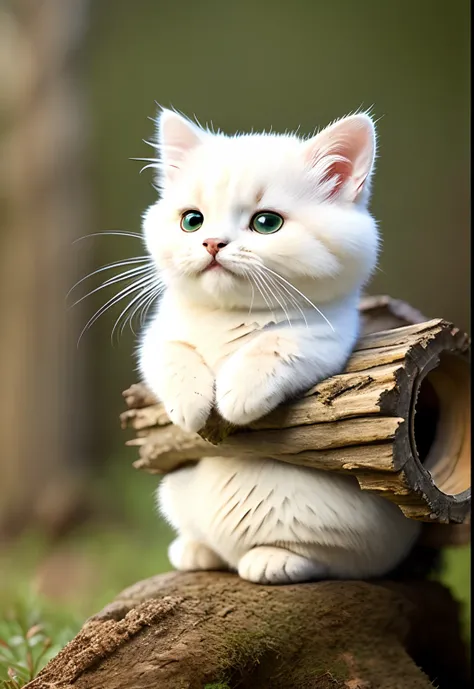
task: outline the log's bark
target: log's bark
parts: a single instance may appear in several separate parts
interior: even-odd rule
[[[235,689],[428,689],[434,685],[440,689],[464,689],[470,686],[466,656],[459,628],[457,606],[446,589],[435,582],[389,583],[329,582],[279,587],[256,586],[226,573],[170,573],[139,582],[125,591],[112,603],[88,621],[78,636],[53,659],[27,689]]]
[[[364,296],[361,300],[359,306],[361,317],[361,335],[367,335],[376,332],[393,329],[422,322],[429,320],[426,316],[409,304],[401,300],[396,299],[386,295],[374,295],[370,296]]]
[[[421,520],[461,524],[470,522],[470,381],[468,357],[469,337],[441,319],[419,322],[399,327],[400,323],[419,320],[420,314],[406,304],[379,297],[366,299],[361,306],[366,334],[361,337],[343,373],[321,382],[299,400],[282,405],[270,414],[244,428],[231,427],[214,412],[200,435],[187,433],[171,425],[164,409],[143,385],[134,385],[124,393],[129,410],[122,414],[122,426],[135,428],[136,438],[127,443],[139,447],[140,457],[134,466],[152,473],[166,473],[188,462],[198,461],[202,456],[224,456],[270,457],[286,462],[355,475],[362,489],[376,493],[398,504],[407,517]],[[395,328],[378,332],[369,332],[382,322],[393,325],[395,320]]]

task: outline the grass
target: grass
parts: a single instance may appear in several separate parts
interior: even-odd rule
[[[42,667],[61,650],[77,631],[80,625],[79,619],[70,613],[45,602],[41,603],[35,595],[25,591],[24,595],[19,594],[14,604],[4,611],[4,617],[0,621],[0,679],[5,689],[18,689],[34,678]]]
[[[462,618],[464,625],[466,639],[470,641],[470,626],[471,622],[470,609],[471,585],[471,556],[470,547],[466,546],[461,548],[449,548],[444,551],[444,566],[441,579],[450,589],[453,595],[459,602],[462,606]]]
[[[153,495],[158,479],[132,471],[128,465],[117,463],[94,481],[93,501],[100,505],[99,516],[79,527],[58,542],[51,542],[34,529],[0,552],[0,688],[5,689],[19,689],[41,669],[77,632],[86,618],[101,608],[123,589],[138,580],[170,569],[165,551],[172,537],[171,531],[156,514]]]
[[[131,471],[127,462],[115,462],[94,483],[94,499],[100,507],[99,515],[58,542],[51,542],[33,530],[0,553],[0,686],[4,689],[20,689],[76,634],[84,620],[111,600],[119,591],[138,580],[170,569],[165,551],[173,535],[155,512],[153,494],[158,480],[147,475]],[[463,606],[466,631],[469,625],[470,577],[470,548],[453,548],[446,551],[443,579]]]

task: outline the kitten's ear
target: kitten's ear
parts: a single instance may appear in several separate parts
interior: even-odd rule
[[[184,117],[170,110],[163,109],[158,117],[158,140],[161,162],[160,181],[166,183],[172,181],[181,168],[186,157],[191,151],[203,143],[206,136],[205,132]]]
[[[326,200],[338,198],[353,202],[357,201],[366,203],[369,195],[370,179],[374,164],[376,144],[375,126],[372,120],[367,114],[358,114],[344,118],[329,126],[304,144],[306,161],[310,167]]]

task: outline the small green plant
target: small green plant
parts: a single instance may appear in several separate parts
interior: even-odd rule
[[[51,658],[58,653],[77,631],[76,625],[67,625],[62,617],[58,622],[58,629],[51,618],[46,622],[42,622],[43,614],[46,620],[49,616],[39,605],[31,605],[30,601],[28,609],[21,605],[17,605],[10,609],[0,620],[0,688],[5,689],[20,689],[28,682],[35,678],[38,673]]]
[[[11,635],[6,639],[0,639],[0,662],[7,668],[8,680],[4,680],[4,686],[9,689],[18,689],[26,683],[34,678],[42,665],[45,657],[53,642],[45,633],[41,625],[37,624],[32,626],[25,632],[19,625],[12,625]]]

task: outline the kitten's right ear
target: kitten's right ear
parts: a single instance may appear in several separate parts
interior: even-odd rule
[[[186,157],[191,151],[203,143],[206,136],[205,132],[184,117],[168,109],[163,109],[158,117],[158,143],[159,147],[161,164],[160,169],[160,181],[165,184],[173,181],[181,168]]]
[[[352,202],[367,203],[370,189],[370,180],[374,164],[376,144],[376,137],[374,124],[370,116],[364,113],[360,113],[340,119],[324,129],[318,134],[304,143],[305,159],[313,173],[317,178],[321,188],[327,199],[344,198]]]

